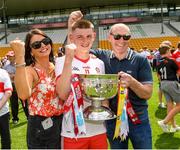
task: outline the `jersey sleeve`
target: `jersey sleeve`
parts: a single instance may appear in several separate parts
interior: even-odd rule
[[[4,70],[3,74],[4,80],[4,91],[12,91],[13,90],[11,81],[8,73],[6,73],[8,72]]]
[[[105,74],[105,66],[103,61],[101,61],[101,74]]]
[[[139,80],[138,78],[138,80],[142,83],[148,83],[152,84],[153,81],[152,76],[151,68],[149,63],[147,59],[148,58],[142,58],[141,62],[140,60],[140,65],[138,75]]]
[[[174,67],[174,70],[178,71],[179,68],[177,63],[176,60],[172,59],[171,58],[171,62],[173,69]]]
[[[62,74],[62,72],[64,65],[65,56],[61,57],[60,57],[56,59],[55,64],[55,70],[56,78]]]
[[[98,58],[100,58],[102,53],[102,50],[95,50],[91,49],[90,52],[90,53],[94,55]]]

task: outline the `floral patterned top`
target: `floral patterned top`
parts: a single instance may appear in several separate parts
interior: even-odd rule
[[[31,97],[30,95],[29,102],[29,114],[33,116],[36,115],[48,117],[61,115],[60,114],[63,112],[62,105],[63,107],[63,102],[59,99],[56,93],[55,84],[55,78],[47,77],[43,71],[39,69],[34,67],[34,68],[37,73],[39,77],[39,80],[37,84],[33,87]],[[52,76],[55,76],[55,72],[54,75]]]

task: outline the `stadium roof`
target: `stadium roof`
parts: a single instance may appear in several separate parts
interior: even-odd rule
[[[163,1],[164,4],[170,4],[172,7],[175,3],[176,4],[180,5],[180,0],[5,0],[1,0],[0,3],[0,7],[1,9],[3,5],[3,1],[5,1],[6,5],[6,15],[9,16],[23,15],[27,15],[33,12],[34,11],[45,11],[61,9],[74,8],[84,8],[100,6],[115,5],[134,5],[143,3],[151,6],[154,5],[160,5],[161,3],[161,1]],[[2,11],[0,11],[0,15],[2,16]]]

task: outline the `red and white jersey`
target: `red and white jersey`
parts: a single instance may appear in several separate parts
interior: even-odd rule
[[[97,58],[90,58],[86,60],[82,60],[76,57],[73,59],[72,66],[72,73],[77,74],[104,74],[105,71],[104,66],[104,62]],[[56,59],[56,64],[55,69],[56,77],[58,77],[62,72],[64,64],[65,58],[65,56],[61,57],[60,57]]]
[[[180,50],[178,48],[177,50],[173,52],[172,57],[173,58],[174,58],[180,70]]]
[[[77,74],[103,74],[105,73],[104,62],[97,58],[90,58],[86,60],[82,60],[76,57],[73,59],[72,66],[72,73]],[[87,121],[85,119],[86,131],[86,135],[79,135],[76,137],[80,138],[85,137],[89,137],[104,133],[107,131],[103,122],[99,122]],[[75,138],[73,121],[72,113],[68,113],[64,115],[62,125],[62,130],[61,135],[65,137]],[[56,62],[55,69],[56,77],[60,76],[62,72],[64,64],[65,56],[62,57],[58,58],[57,57]],[[84,108],[85,108],[91,104],[90,102],[84,101]]]
[[[12,86],[11,81],[9,75],[6,70],[2,69],[0,69],[0,101],[2,100],[2,96],[3,97],[5,92],[8,91],[12,91]],[[7,101],[6,103],[0,110],[0,116],[1,116],[9,112],[9,106]]]

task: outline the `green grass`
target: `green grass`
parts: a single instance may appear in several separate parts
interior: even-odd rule
[[[150,100],[148,100],[149,106],[149,114],[151,125],[152,131],[153,145],[153,149],[180,149],[180,131],[175,133],[163,133],[161,129],[157,124],[157,121],[165,118],[166,114],[166,109],[159,109],[158,106],[158,83],[156,75],[156,73],[153,73],[154,80],[153,93],[153,94]],[[180,112],[175,118],[177,125],[180,125]],[[163,101],[165,102],[164,98]]]
[[[155,73],[153,73],[154,79],[154,85],[153,94],[150,100],[148,100],[149,106],[149,113],[152,130],[153,148],[154,149],[180,149],[180,131],[175,133],[163,133],[161,129],[157,124],[157,121],[163,119],[166,115],[166,109],[159,109],[158,106],[158,98],[157,94],[158,90],[158,84],[157,79]],[[19,117],[20,119],[18,124],[17,125],[13,125],[11,120],[10,123],[11,131],[12,149],[27,149],[26,142],[26,134],[27,122],[23,111],[22,108],[20,108],[19,113]],[[180,114],[178,114],[175,118],[178,125],[180,125]],[[132,148],[132,144],[128,147]]]
[[[12,122],[12,120],[10,120],[11,137],[11,144],[12,142],[11,148],[14,149],[27,149],[26,139],[27,125],[27,121],[23,110],[21,106],[22,106],[20,101],[19,103],[20,108],[19,111],[19,115],[18,115],[20,120],[19,120],[18,124],[14,125]]]

